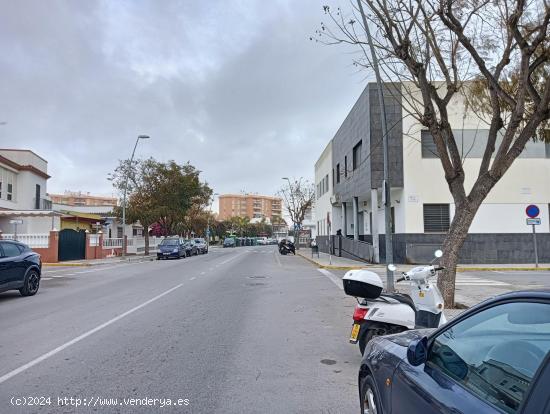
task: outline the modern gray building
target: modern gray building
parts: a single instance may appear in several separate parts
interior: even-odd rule
[[[384,261],[384,209],[382,201],[383,165],[382,135],[376,85],[369,82],[316,164],[317,193],[316,214],[320,248],[326,250],[328,233],[327,218],[331,221],[330,231],[332,235],[340,234],[356,242],[345,241],[349,257],[361,256],[368,261]],[[384,91],[389,142],[391,194],[394,248],[394,256],[397,263],[425,261],[442,242],[453,218],[455,207],[431,136],[409,113],[407,95],[417,93],[410,84],[386,84]],[[523,153],[489,195],[479,210],[462,251],[461,263],[523,263],[534,262],[532,228],[526,224],[525,207],[531,203],[540,207],[541,225],[537,226],[539,258],[550,263],[550,161],[550,145],[539,142],[530,142]],[[472,185],[477,175],[488,131],[486,125],[474,114],[465,109],[464,100],[459,97],[453,100],[450,119],[457,142],[463,154],[467,186]]]

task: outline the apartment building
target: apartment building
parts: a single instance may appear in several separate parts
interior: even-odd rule
[[[106,207],[113,207],[117,206],[117,197],[109,197],[92,195],[88,192],[84,193],[81,191],[65,191],[64,194],[49,194],[52,203],[56,204],[72,206],[90,206],[97,207],[101,206]]]
[[[320,234],[328,234],[324,220],[329,216],[332,222],[331,235],[339,231],[347,237],[371,243],[380,259],[384,261],[384,208],[382,204],[383,156],[381,141],[380,111],[375,83],[369,83],[314,166],[317,189],[316,215]],[[394,256],[397,262],[421,262],[436,248],[440,246],[453,218],[455,209],[431,135],[406,112],[406,102],[401,96],[402,84],[386,84],[384,94],[389,142],[392,217],[393,221]],[[461,254],[461,262],[466,263],[523,263],[534,262],[532,228],[526,224],[525,207],[530,204],[539,205],[541,212],[541,225],[537,226],[539,255],[542,261],[550,261],[550,144],[532,141],[528,143],[524,151],[482,204],[472,225]],[[450,120],[458,146],[463,154],[467,189],[473,185],[478,172],[488,132],[487,127],[477,116],[466,110],[463,97],[458,96],[453,99]],[[412,85],[406,84],[407,91],[412,91]]]
[[[230,194],[227,194],[218,196],[219,208],[219,213],[218,220],[226,220],[232,217],[247,217],[251,219],[258,218],[265,218],[271,221],[276,217],[282,217],[282,200],[278,197],[266,196],[254,194],[244,194],[240,195]]]

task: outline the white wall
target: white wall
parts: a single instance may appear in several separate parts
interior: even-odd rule
[[[316,228],[319,221],[320,226],[318,235],[327,235],[327,224],[326,220],[327,214],[329,212],[332,223],[331,233],[335,234],[337,227],[335,226],[334,219],[333,208],[330,199],[333,195],[332,174],[332,139],[322,153],[315,165],[315,190],[317,196],[317,184],[328,175],[329,177],[329,189],[319,198],[315,200],[314,217],[314,221]]]
[[[481,208],[471,228],[471,232],[482,233],[488,232],[492,233],[529,232],[531,227],[526,226],[524,209],[528,204],[537,203],[547,217],[548,205],[550,201],[550,158],[518,158],[490,193]],[[443,169],[438,158],[422,158],[420,126],[409,115],[403,118],[404,143],[403,148],[404,190],[402,199],[405,229],[397,228],[396,232],[423,233],[423,204],[432,203],[446,203],[453,204],[453,200],[444,177]],[[449,117],[452,129],[487,129],[487,125],[472,114],[463,118],[464,108],[462,100],[455,98],[451,103]],[[468,192],[473,185],[479,170],[481,159],[467,158],[463,164],[466,176],[465,187]],[[539,226],[541,231],[549,231],[547,218],[543,218],[544,226]],[[451,208],[451,220],[453,212]]]

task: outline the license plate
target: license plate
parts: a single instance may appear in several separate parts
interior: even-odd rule
[[[360,330],[360,325],[356,323],[354,324],[353,324],[349,341],[354,344],[357,343],[358,339],[358,335]]]
[[[162,254],[166,255],[170,255],[170,253],[169,252],[165,252]]]

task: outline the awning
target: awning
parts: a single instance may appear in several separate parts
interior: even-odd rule
[[[63,214],[59,212],[50,210],[0,210],[0,218],[5,217],[47,217],[62,216]]]

